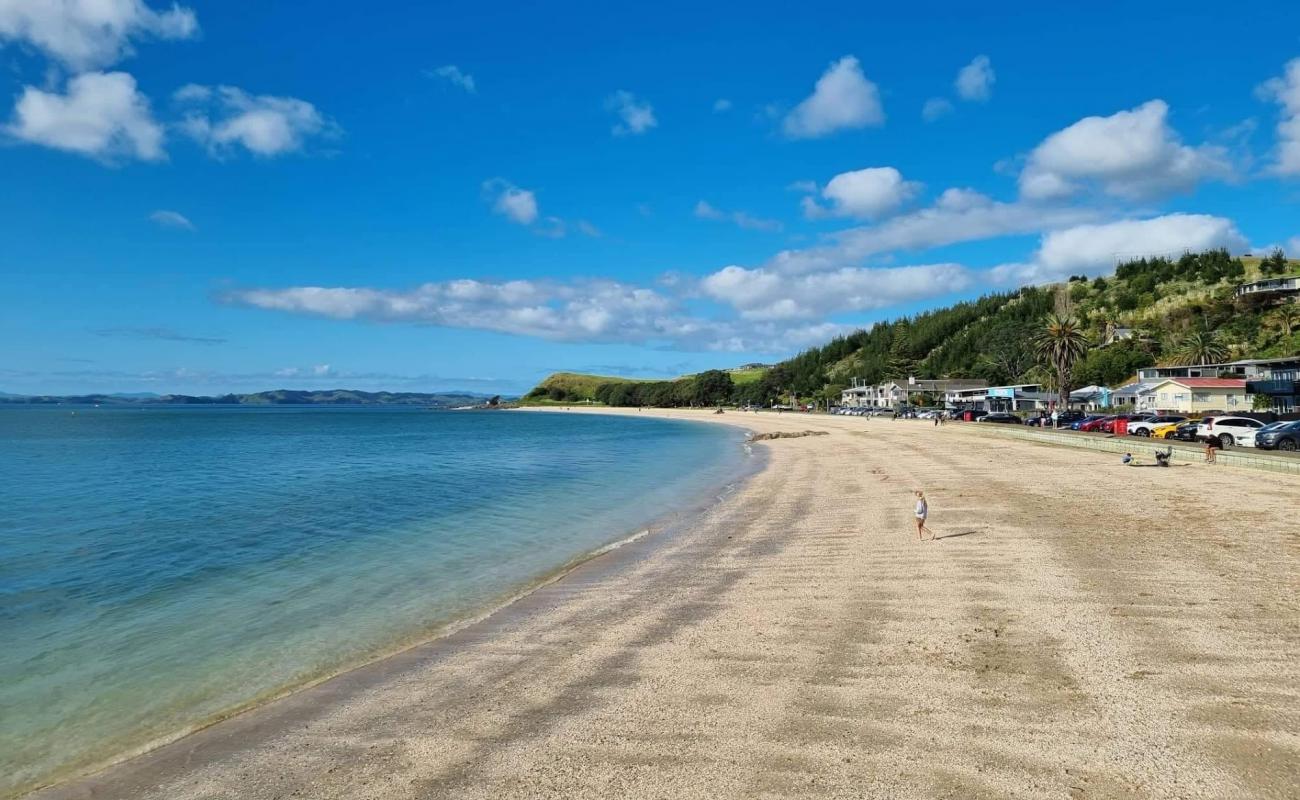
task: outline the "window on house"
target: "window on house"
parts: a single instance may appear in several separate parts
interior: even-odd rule
[[[1210,402],[1211,396],[1209,392],[1194,392],[1192,396],[1193,402],[1202,403],[1206,403]]]

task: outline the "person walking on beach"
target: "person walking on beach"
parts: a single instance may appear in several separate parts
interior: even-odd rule
[[[928,504],[922,491],[918,489],[915,493],[916,498],[915,515],[917,530],[918,540],[923,540],[923,532],[930,532],[932,541],[935,538],[934,533],[925,525],[928,515]]]
[[[1218,444],[1218,440],[1212,436],[1206,439],[1205,463],[1210,464],[1216,463],[1216,452]]]

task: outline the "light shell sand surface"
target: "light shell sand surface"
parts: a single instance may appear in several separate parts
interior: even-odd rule
[[[740,425],[757,432],[825,430],[831,435],[768,441],[768,467],[682,533],[646,538],[594,561],[479,624],[216,726],[88,779],[39,793],[50,798],[755,798],[1283,798],[1300,796],[1300,581],[1298,570],[1300,478],[1198,464],[1158,470],[1121,467],[1117,455],[1001,439],[975,425],[765,413],[646,412],[626,412]],[[938,541],[917,543],[912,523],[913,490],[925,489]]]

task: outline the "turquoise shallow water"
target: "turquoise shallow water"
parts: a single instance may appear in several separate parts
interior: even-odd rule
[[[739,475],[744,457],[741,433],[721,426],[610,416],[366,409],[62,408],[0,408],[0,795],[91,765],[187,729],[224,712],[382,654],[504,599],[596,548],[627,536],[670,509],[695,505]]]

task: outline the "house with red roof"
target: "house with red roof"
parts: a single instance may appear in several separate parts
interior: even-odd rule
[[[1240,378],[1179,377],[1166,379],[1150,387],[1147,402],[1155,408],[1193,414],[1200,414],[1212,411],[1231,412],[1242,412],[1251,410],[1253,397],[1246,391],[1246,379]]]

